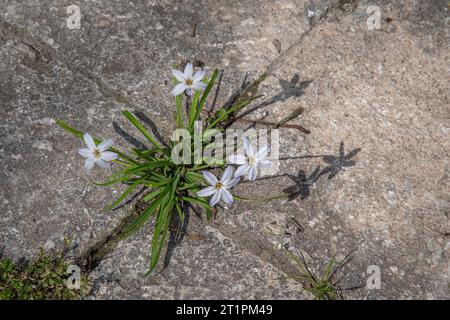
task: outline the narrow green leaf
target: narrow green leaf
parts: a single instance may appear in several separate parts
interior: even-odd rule
[[[122,176],[129,176],[124,172],[131,169],[139,168],[140,166],[140,164],[138,162],[137,164],[129,165],[122,169],[115,172],[110,175],[109,180],[110,181],[114,180],[119,177]]]
[[[159,195],[162,191],[161,189],[157,189],[153,191],[146,195],[143,199],[145,202],[149,202]]]
[[[196,172],[189,171],[185,173],[185,176],[190,178],[191,179],[197,180],[204,181],[204,179],[203,175]]]
[[[76,137],[83,139],[83,134],[82,132],[75,129],[66,124],[65,122],[59,119],[56,119],[55,122],[62,128]]]
[[[121,238],[125,238],[127,237],[142,227],[145,222],[150,218],[152,214],[156,212],[161,204],[162,200],[169,190],[169,188],[166,188],[160,192],[159,196],[135,219],[135,220],[126,227],[123,230],[122,235],[121,233]]]
[[[189,117],[189,121],[188,126],[189,130],[192,130],[193,128],[194,123],[197,118],[197,108],[198,102],[200,95],[201,91],[197,91],[194,93],[194,97],[190,106]]]
[[[161,180],[158,182],[150,181],[146,181],[144,182],[145,186],[153,188],[158,187],[160,187],[168,184],[172,181],[169,179],[165,179],[167,180]]]
[[[206,212],[206,216],[208,221],[210,221],[212,217],[212,209],[208,202],[206,200],[194,197],[188,197],[184,196],[186,197],[182,197],[182,200],[189,202],[193,204],[197,204],[204,208]],[[195,189],[191,190],[194,191]]]
[[[181,94],[175,97],[176,104],[176,122],[177,128],[183,128],[185,127],[182,114],[182,96]]]
[[[151,161],[132,168],[128,169],[124,171],[124,174],[132,174],[141,171],[147,171],[151,169],[154,169],[164,167],[170,164],[170,161],[168,160],[160,160],[158,161]]]
[[[162,202],[161,206],[155,226],[153,232],[151,252],[150,265],[149,270],[147,274],[152,272],[156,266],[159,259],[160,251],[165,239],[169,222],[169,213],[168,208],[170,208],[170,204],[169,201],[170,197],[167,193]]]
[[[238,196],[234,195],[233,198],[239,200],[247,201],[251,201],[252,199],[240,196]]]
[[[177,197],[174,202],[175,202],[175,206],[180,220],[181,225],[185,224],[184,223],[184,214],[179,204],[179,202],[178,197]]]
[[[153,213],[157,211],[159,205],[159,201],[153,201],[133,222],[125,227],[122,231],[121,236],[120,234],[120,239],[123,239],[129,236],[141,228],[146,221],[150,218]]]
[[[183,95],[181,94],[175,97],[176,107],[176,111],[175,120],[177,128],[185,128],[182,113],[182,105]],[[178,80],[174,77],[173,78],[173,84],[176,85],[178,84]],[[173,68],[176,68],[176,66],[173,66]]]
[[[168,209],[165,210],[164,214],[160,213],[161,219],[158,220],[157,224],[158,228],[155,228],[153,236],[151,258],[149,270],[146,274],[146,276],[154,270],[157,265],[163,245],[167,236],[170,216],[169,215],[169,208],[171,211],[171,207],[173,207],[173,201],[172,205],[168,205]]]
[[[257,96],[252,98],[238,101],[238,103],[237,103],[229,109],[227,110],[221,109],[216,112],[217,117],[216,118],[206,129],[210,129],[214,127],[224,121],[228,119],[229,115],[231,115],[236,112],[245,107],[255,100],[262,96]]]
[[[122,111],[122,113],[144,136],[157,148],[161,150],[163,149],[161,145],[148,133],[144,127],[132,113],[126,110]]]
[[[194,188],[198,187],[196,183],[186,183],[184,184],[180,187],[177,189],[180,191],[188,190]]]
[[[153,176],[158,179],[161,180],[169,179],[167,177],[158,173],[154,172],[152,172],[152,176]]]
[[[176,188],[180,177],[178,174],[170,187],[170,193],[166,194],[161,204],[160,210],[155,226],[153,233],[151,253],[151,258],[149,270],[146,274],[147,275],[153,271],[157,264],[163,245],[164,247],[165,240],[167,236],[169,224],[174,206],[174,201]]]
[[[133,179],[128,176],[120,176],[122,177],[112,180],[111,180],[104,182],[97,182],[91,179],[90,180],[92,183],[98,186],[108,186],[119,183],[124,182],[126,182]]]
[[[139,180],[134,181],[132,185],[130,185],[120,197],[115,200],[112,204],[105,208],[106,211],[110,211],[123,201],[135,188],[141,184],[141,179],[137,179]]]
[[[134,148],[132,150],[138,157],[143,159],[146,160],[153,160],[152,154],[153,155],[159,152],[160,150],[156,148],[148,149],[146,150],[142,150]]]
[[[215,69],[202,96],[200,103],[196,111],[194,121],[198,119],[199,119],[201,113],[204,107],[207,97],[215,82],[219,72],[218,69]]]
[[[212,209],[206,209],[206,212],[207,220],[210,221],[212,217]]]
[[[207,209],[211,209],[211,207],[207,201],[203,199],[195,197],[183,196],[181,199],[188,202],[199,205],[204,208]]]

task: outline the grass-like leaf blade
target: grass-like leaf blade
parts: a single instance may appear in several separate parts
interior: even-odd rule
[[[139,179],[135,181],[130,185],[120,197],[115,200],[112,204],[105,208],[106,211],[110,211],[122,202],[135,188],[141,184],[141,179]]]
[[[122,111],[122,113],[144,136],[157,148],[161,150],[163,149],[161,145],[149,134],[145,128],[131,112],[127,110]]]
[[[125,238],[127,237],[142,227],[145,222],[150,218],[152,214],[156,212],[162,201],[164,196],[169,190],[169,188],[167,188],[163,190],[159,190],[159,195],[141,214],[131,223],[126,227],[122,230],[121,238]]]
[[[215,69],[211,77],[203,94],[198,107],[195,114],[194,121],[198,119],[199,119],[201,113],[204,107],[207,97],[215,82],[219,72],[218,69]]]

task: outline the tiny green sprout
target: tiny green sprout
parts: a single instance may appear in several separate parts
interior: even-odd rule
[[[337,274],[342,267],[352,260],[351,252],[340,262],[337,261],[335,255],[333,255],[326,265],[324,272],[320,276],[313,273],[308,266],[306,261],[303,255],[300,251],[296,254],[286,249],[285,249],[288,255],[296,265],[300,273],[288,275],[287,277],[303,283],[305,290],[312,293],[316,300],[343,300],[342,290],[339,283],[341,278],[337,278]]]

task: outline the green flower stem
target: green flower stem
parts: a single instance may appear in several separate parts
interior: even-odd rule
[[[197,165],[191,168],[187,168],[186,170],[191,172],[193,171],[197,171],[207,169],[219,168],[218,167],[222,168],[226,165],[224,164],[215,163],[211,164]]]
[[[195,166],[191,168],[188,168],[185,170],[190,171],[196,171],[205,169],[210,168],[211,165],[207,164],[205,165]]]
[[[148,133],[144,127],[137,119],[132,113],[127,110],[123,110],[122,113],[144,136],[154,145],[154,147],[164,152],[164,148]]]

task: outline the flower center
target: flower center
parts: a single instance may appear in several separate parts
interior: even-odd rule
[[[254,157],[249,157],[248,163],[251,165],[253,165],[257,162],[256,161]]]
[[[187,79],[189,80],[186,80],[186,85],[188,86],[192,86],[193,85],[193,81],[191,79]]]
[[[223,186],[221,182],[217,182],[215,186],[215,189],[219,190],[219,188],[220,190]]]
[[[99,159],[101,156],[101,151],[98,149],[94,149],[93,154],[95,158]]]

